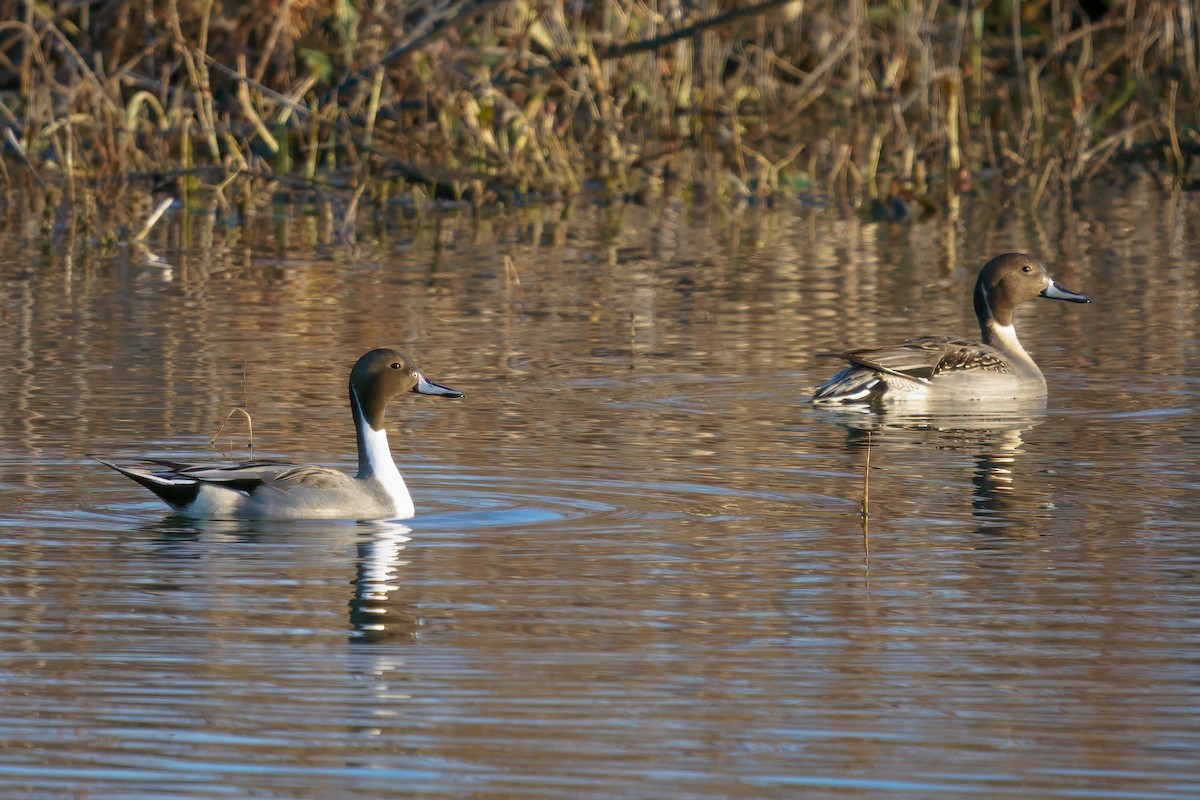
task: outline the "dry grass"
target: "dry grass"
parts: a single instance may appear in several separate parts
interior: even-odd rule
[[[916,194],[939,206],[982,178],[1028,190],[1035,201],[1132,159],[1178,181],[1187,179],[1200,125],[1200,8],[1193,1],[1088,3],[1091,16],[1074,0],[950,4],[939,0],[746,2],[631,0],[583,3],[476,0],[374,0],[283,0],[231,5],[213,0],[0,1],[0,123],[5,129],[1,180],[11,189],[36,185],[50,205],[79,206],[81,192],[142,183],[188,200],[200,192],[228,205],[256,190],[345,190],[358,203],[450,197],[485,203],[567,196],[594,185],[615,199],[667,192],[734,201],[797,195],[857,204]]]

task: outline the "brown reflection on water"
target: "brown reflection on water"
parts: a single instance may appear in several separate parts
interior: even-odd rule
[[[1009,536],[1038,536],[1046,532],[1043,524],[1046,511],[1055,505],[1044,483],[1022,459],[1024,451],[1024,434],[1045,422],[1046,413],[1042,403],[1034,403],[1025,408],[1003,412],[909,416],[901,414],[834,412],[823,415],[830,421],[846,429],[846,448],[864,454],[864,470],[869,471],[871,452],[884,462],[882,469],[888,469],[888,460],[897,460],[897,451],[932,451],[971,457],[971,486],[930,487],[929,500],[933,506],[953,505],[955,492],[969,498],[980,532]],[[875,486],[876,502],[887,503],[895,494],[877,480]],[[870,482],[864,484],[864,501],[870,506]]]

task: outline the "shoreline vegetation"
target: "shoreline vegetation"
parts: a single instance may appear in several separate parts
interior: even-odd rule
[[[1123,170],[1149,171],[1167,185],[1186,185],[1200,144],[1200,1],[1016,0],[849,0],[603,0],[594,4],[551,0],[273,0],[246,4],[215,0],[0,1],[0,175],[8,205],[32,194],[72,215],[92,213],[129,189],[174,197],[184,203],[235,206],[256,194],[342,193],[351,216],[359,205],[452,200],[479,206],[555,201],[588,191],[614,202],[680,194],[693,201],[772,204],[787,200],[864,209],[886,219],[956,207],[959,196],[974,190],[1027,192],[1031,204]]]

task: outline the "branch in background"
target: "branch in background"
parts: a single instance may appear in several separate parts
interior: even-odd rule
[[[292,99],[266,86],[238,71],[221,63],[208,54],[191,45],[186,46],[208,65],[216,69],[238,83],[249,87],[280,104],[299,116],[306,116],[311,112],[307,107]]]
[[[341,93],[359,81],[369,76],[377,69],[395,62],[421,47],[437,36],[446,33],[463,20],[505,0],[457,0],[441,7],[432,9],[420,22],[416,30],[402,43],[375,62],[359,69],[345,77],[336,88]]]
[[[8,144],[16,154],[21,162],[26,166],[40,187],[45,189],[45,183],[28,157],[24,148],[14,133],[12,127],[5,127],[4,132],[4,138]]]
[[[610,60],[649,51],[653,51],[673,42],[692,37],[699,33],[735,20],[760,15],[774,8],[790,4],[796,0],[766,0],[757,4],[735,9],[695,23],[663,35],[620,45],[610,45],[596,51],[596,57],[601,60]],[[567,57],[553,61],[544,66],[529,70],[526,74],[533,75],[547,70],[556,71],[577,65],[577,57]]]

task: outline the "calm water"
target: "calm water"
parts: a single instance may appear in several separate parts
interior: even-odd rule
[[[1200,393],[1200,198],[1138,185],[1035,216],[970,203],[958,225],[941,218],[893,228],[826,211],[787,209],[731,217],[676,207],[539,209],[479,220],[453,213],[415,226],[394,218],[358,228],[354,248],[337,241],[336,214],[294,207],[229,229],[213,218],[176,216],[145,252],[73,247],[18,225],[0,232],[0,357],[0,694],[0,796],[8,797],[913,798],[1194,798],[1200,796]],[[233,407],[245,403],[254,417],[255,456],[301,458],[351,469],[355,459],[344,389],[348,369],[360,352],[383,343],[404,348],[430,377],[467,392],[464,401],[404,400],[391,407],[392,444],[419,510],[407,524],[192,523],[168,516],[143,489],[87,459],[87,454],[219,457],[209,442]],[[970,285],[986,257],[1009,248],[1037,252],[1064,286],[1091,294],[1093,306],[1037,301],[1024,309],[1017,326],[1050,380],[1047,409],[987,418],[901,420],[815,411],[802,399],[838,366],[821,353],[923,332],[973,333]],[[225,455],[246,456],[246,427],[234,418],[219,438]],[[860,517],[868,452],[870,517]]]

